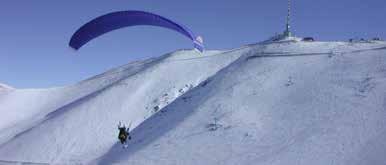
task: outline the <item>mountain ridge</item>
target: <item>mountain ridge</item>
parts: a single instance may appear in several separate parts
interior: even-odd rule
[[[41,97],[56,96],[51,106],[35,104],[36,108],[46,109],[28,117],[14,122],[26,121],[31,130],[18,135],[23,129],[13,129],[4,135],[4,129],[0,129],[0,137],[7,136],[0,147],[0,160],[29,162],[106,164],[111,163],[128,164],[289,164],[325,164],[333,160],[333,164],[350,164],[369,163],[376,164],[384,160],[381,156],[385,151],[385,147],[378,147],[376,151],[365,149],[374,145],[383,146],[384,142],[380,141],[386,131],[382,126],[384,113],[382,109],[386,103],[384,88],[386,67],[383,63],[386,59],[385,43],[305,42],[290,42],[286,43],[255,44],[228,51],[210,51],[201,55],[193,51],[179,51],[166,56],[154,64],[152,60],[145,62],[138,62],[117,68],[76,84],[48,91],[49,95],[38,92]],[[129,142],[129,148],[124,150],[116,139],[116,124],[120,121],[132,125],[133,140]],[[29,100],[32,96],[17,90],[5,98],[0,98],[0,104],[8,105],[6,109],[0,108],[1,113],[16,108],[29,109],[21,106],[14,106],[11,100],[20,101],[21,95]],[[52,107],[65,108],[57,112]],[[67,106],[63,102],[69,102],[71,106]],[[88,98],[94,92],[98,93]]]

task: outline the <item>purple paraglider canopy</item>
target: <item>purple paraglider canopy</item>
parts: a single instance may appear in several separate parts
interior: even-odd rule
[[[204,48],[203,44],[203,40],[201,36],[197,36],[190,30],[184,26],[177,23],[166,18],[152,13],[141,11],[121,11],[107,14],[99,17],[87,23],[75,32],[70,41],[69,46],[77,50],[90,41],[102,35],[111,31],[126,27],[142,25],[156,26],[165,28],[173,30],[178,32],[189,38],[193,43],[195,48],[201,52],[203,52]]]

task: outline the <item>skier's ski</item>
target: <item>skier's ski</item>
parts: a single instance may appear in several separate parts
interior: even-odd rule
[[[128,144],[123,144],[122,148],[123,146],[123,149],[126,149],[128,146]]]

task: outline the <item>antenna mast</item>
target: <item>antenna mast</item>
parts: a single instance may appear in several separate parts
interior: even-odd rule
[[[290,18],[291,14],[290,16],[291,12],[291,2],[292,1],[288,0],[288,11],[286,21],[286,29],[284,33],[284,36],[287,37],[291,37],[292,35],[290,29]]]

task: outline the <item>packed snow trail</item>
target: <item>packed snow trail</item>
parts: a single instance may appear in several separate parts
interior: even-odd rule
[[[87,88],[92,97],[84,95],[68,104],[56,105],[60,110],[46,108],[43,114],[52,114],[43,120],[31,124],[28,131],[18,132],[18,136],[4,142],[0,147],[0,160],[28,162],[42,162],[72,164],[86,163],[97,164],[190,164],[259,164],[381,164],[385,162],[386,146],[385,138],[386,110],[386,83],[386,51],[384,42],[368,43],[324,42],[293,42],[287,43],[256,44],[229,51],[213,51],[205,53],[203,58],[193,59],[198,56],[190,51],[180,51],[161,58],[155,63],[140,67],[135,74],[127,74],[125,67],[115,69],[73,86],[70,96],[77,96],[76,87]],[[133,122],[132,139],[125,150],[117,140],[117,126],[118,121]],[[259,55],[274,57],[276,51],[283,58],[259,58]],[[0,98],[0,103],[13,104]],[[34,120],[35,115],[30,115],[29,120]],[[312,55],[318,53],[329,53],[321,55]],[[27,112],[26,107],[19,112]],[[11,98],[17,100],[16,96]]]
[[[44,163],[30,162],[14,161],[6,161],[0,160],[0,164],[3,165],[50,165],[50,163]]]

